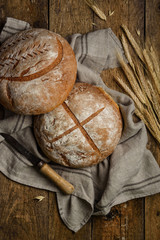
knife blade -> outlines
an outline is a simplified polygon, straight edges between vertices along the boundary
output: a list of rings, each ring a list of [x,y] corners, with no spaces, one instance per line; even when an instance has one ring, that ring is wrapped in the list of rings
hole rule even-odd
[[[40,172],[51,180],[66,194],[71,194],[74,190],[74,186],[63,178],[58,174],[46,163],[41,159],[36,156],[29,151],[13,137],[11,135],[4,133],[0,133],[4,138],[5,140],[11,147],[24,156],[37,168],[38,168]]]

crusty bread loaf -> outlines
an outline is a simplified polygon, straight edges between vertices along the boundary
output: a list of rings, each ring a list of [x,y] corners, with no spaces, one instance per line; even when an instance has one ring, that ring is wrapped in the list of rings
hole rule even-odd
[[[103,89],[84,83],[76,83],[65,102],[64,102],[58,107],[49,113],[35,117],[34,124],[34,130],[35,136],[39,145],[48,158],[62,165],[76,168],[90,166],[98,163],[111,154],[120,140],[122,129],[122,120],[118,105],[113,100]]]
[[[50,31],[43,29],[29,29],[16,34],[1,45],[0,50],[0,103],[6,108],[19,114],[31,115],[31,114],[35,115],[49,112],[62,103],[66,98],[73,87],[76,79],[77,66],[75,56],[73,50],[66,40],[59,35]]]

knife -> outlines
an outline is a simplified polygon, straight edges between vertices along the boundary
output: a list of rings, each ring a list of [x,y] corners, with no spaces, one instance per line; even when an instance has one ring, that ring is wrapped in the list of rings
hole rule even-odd
[[[37,157],[34,155],[29,151],[14,138],[10,135],[5,133],[0,133],[4,138],[7,143],[18,152],[27,158],[35,167],[39,169],[40,172],[51,180],[66,194],[71,194],[74,190],[74,186],[63,178],[58,174],[46,163],[41,159]]]

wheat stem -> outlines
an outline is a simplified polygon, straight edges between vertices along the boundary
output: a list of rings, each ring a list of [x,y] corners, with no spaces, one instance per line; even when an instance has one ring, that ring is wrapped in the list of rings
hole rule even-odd
[[[128,29],[125,25],[122,25],[122,27],[127,37],[130,42],[130,43],[137,54],[142,61],[144,62],[144,59],[143,54],[141,49],[137,43]]]
[[[118,59],[123,70],[125,74],[126,75],[129,82],[131,86],[134,91],[134,92],[142,103],[145,104],[145,102],[146,104],[145,99],[139,86],[134,75],[132,71],[129,67],[123,60],[122,56],[120,54],[116,55],[118,56]]]
[[[151,85],[149,89],[149,86],[150,82],[146,80],[146,81],[144,80],[145,78],[143,73],[139,67],[137,63],[136,67],[137,73],[137,79],[141,85],[142,87],[144,96],[146,100],[146,108],[147,106],[149,113],[150,111],[152,118],[153,116],[153,119],[158,127],[160,128],[159,124],[157,120],[157,118],[156,116],[157,115],[158,117],[159,116],[159,112],[157,113],[157,105],[153,98],[153,97],[150,92],[151,87]],[[157,114],[156,115],[155,114],[155,113]]]
[[[125,54],[126,57],[130,65],[135,72],[135,67],[133,62],[132,59],[131,55],[130,54],[127,42],[124,36],[124,34],[122,34],[121,39]]]
[[[152,105],[154,110],[155,110],[156,113],[159,120],[160,122],[160,108],[159,104],[160,106],[158,96],[153,89],[153,88],[150,82],[148,80],[149,87],[150,85],[150,90],[153,101],[153,105]]]
[[[133,100],[136,108],[135,112],[140,119],[144,122],[151,133],[160,144],[160,74],[160,70],[159,61],[157,57],[155,52],[151,46],[150,52],[146,49],[142,50],[139,46],[126,26],[122,25],[123,31],[124,29],[125,35],[122,33],[122,43],[125,53],[127,60],[128,58],[129,65],[126,64],[121,55],[118,55],[118,59],[123,71],[126,76],[129,83],[131,87],[131,90],[125,81],[116,76],[115,77],[116,81]],[[128,44],[125,38],[125,36],[127,37],[132,47],[135,51],[137,58],[133,58],[130,53]],[[143,69],[139,66],[140,64],[143,66],[145,72],[143,73]],[[145,73],[148,75],[145,76]]]
[[[143,54],[145,61],[146,64],[149,72],[154,82],[155,87],[157,90],[159,95],[160,93],[160,83],[156,75],[151,61],[149,57],[148,53],[146,49],[144,49],[143,52]]]
[[[151,45],[150,52],[150,53],[154,67],[156,73],[159,74],[160,70],[159,63],[155,52],[152,46]]]
[[[131,90],[124,82],[124,81],[117,76],[114,76],[114,77],[116,81],[125,91],[133,100],[137,105],[139,109],[142,109],[143,104],[142,106],[142,104],[137,97]]]
[[[136,106],[136,110],[140,113],[138,114],[141,115],[140,119],[144,122],[150,131],[154,132],[154,136],[156,132],[158,136],[157,135],[156,139],[159,139],[158,142],[160,139],[160,126],[158,122],[157,124],[157,120],[156,118],[154,119],[152,114],[151,116],[149,112],[148,114],[148,109],[145,109],[143,105],[136,96],[124,82],[123,80],[116,76],[114,76],[114,77],[117,82],[123,89],[133,100]],[[146,123],[147,121],[147,125]]]
[[[148,81],[145,81],[145,77],[143,71],[141,70],[139,65],[137,63],[135,67],[136,69],[137,75],[137,79],[141,85],[141,89],[142,88],[144,93],[151,102],[153,103],[152,97],[150,91],[148,84]]]
[[[154,131],[154,130],[144,116],[138,109],[135,109],[135,113],[145,124],[150,132],[156,140],[160,143],[160,131],[159,134]]]

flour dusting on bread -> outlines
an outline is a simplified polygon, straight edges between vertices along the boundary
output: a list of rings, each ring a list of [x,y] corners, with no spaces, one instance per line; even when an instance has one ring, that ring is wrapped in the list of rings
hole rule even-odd
[[[118,106],[109,95],[97,87],[84,83],[76,83],[70,94],[64,103],[49,113],[36,117],[34,123],[34,130],[37,141],[44,152],[50,159],[60,164],[70,167],[84,167],[93,165],[98,163],[111,154],[120,140],[122,129],[122,118]]]
[[[29,29],[16,34],[7,40],[0,48],[0,103],[10,110],[20,114],[31,115],[35,115],[49,112],[59,105],[65,100],[72,89],[76,79],[77,67],[74,53],[71,47],[65,39],[59,35],[50,31],[43,29]]]

